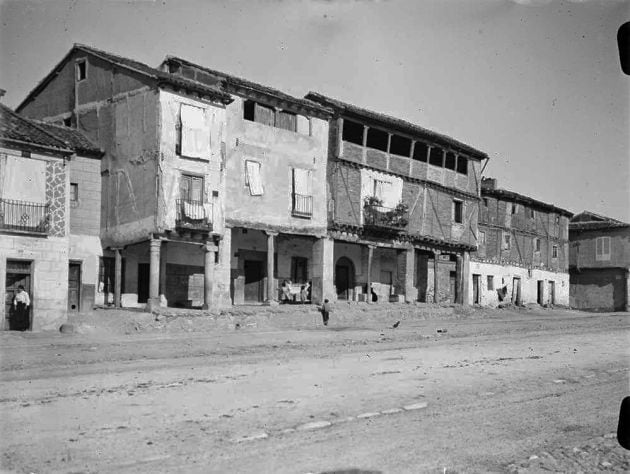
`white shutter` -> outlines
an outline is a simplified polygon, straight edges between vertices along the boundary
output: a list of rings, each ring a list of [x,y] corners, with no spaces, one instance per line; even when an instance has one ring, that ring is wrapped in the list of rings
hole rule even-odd
[[[264,193],[260,171],[260,163],[252,161],[246,161],[246,168],[248,183],[250,190],[250,194],[253,196],[263,195]]]
[[[182,126],[181,135],[181,152],[182,156],[202,158],[210,159],[210,132],[205,120],[204,109],[186,104],[181,104],[181,122]]]

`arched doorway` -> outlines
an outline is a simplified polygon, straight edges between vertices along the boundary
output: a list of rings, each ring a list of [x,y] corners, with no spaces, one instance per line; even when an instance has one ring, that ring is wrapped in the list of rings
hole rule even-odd
[[[335,268],[335,283],[337,295],[337,298],[341,300],[347,300],[351,299],[354,288],[354,284],[355,274],[354,265],[351,260],[346,257],[341,257],[337,262]]]

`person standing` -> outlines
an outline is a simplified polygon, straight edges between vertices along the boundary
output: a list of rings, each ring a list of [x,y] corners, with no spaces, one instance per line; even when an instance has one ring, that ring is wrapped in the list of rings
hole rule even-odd
[[[29,329],[30,324],[29,315],[31,302],[28,294],[22,285],[19,285],[13,300],[13,316],[11,320],[11,330],[25,331],[25,330]]]
[[[329,316],[331,308],[330,309],[330,304],[328,299],[325,299],[324,302],[321,307],[321,311],[323,319],[323,323],[326,327],[328,324]]]

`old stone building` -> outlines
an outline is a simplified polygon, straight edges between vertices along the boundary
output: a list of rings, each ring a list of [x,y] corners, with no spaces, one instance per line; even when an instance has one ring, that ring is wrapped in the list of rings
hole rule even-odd
[[[100,234],[104,250],[96,301],[107,301],[112,292],[115,302],[130,306],[167,300],[171,305],[202,306],[229,301],[229,287],[215,283],[214,275],[229,267],[229,253],[216,254],[224,234],[223,219],[225,188],[225,105],[232,101],[230,96],[216,88],[167,73],[135,61],[81,45],[75,45],[18,107],[18,112],[25,116],[53,122],[60,121],[82,131],[105,151],[101,166],[102,188]]]
[[[570,298],[571,307],[587,310],[602,311],[630,311],[630,224],[590,212],[584,211],[572,217],[569,226],[570,247],[569,252]]]
[[[312,92],[305,97],[335,111],[330,123],[327,175],[328,183],[328,239],[324,242],[323,251],[328,262],[325,266],[325,280],[335,285],[327,291],[338,299],[361,301],[408,301],[467,302],[469,253],[477,246],[477,219],[481,162],[487,158],[486,154],[452,138],[401,120],[371,111]]]
[[[98,214],[77,219],[78,199],[77,189],[84,189],[87,207],[94,199],[100,207],[100,195],[91,195],[90,187],[100,184],[100,172],[91,172],[96,162],[100,168],[101,151],[78,131],[64,127],[47,125],[26,119],[0,104],[0,223],[0,296],[4,301],[0,315],[4,329],[9,329],[14,294],[19,285],[24,286],[32,301],[28,327],[34,330],[55,329],[66,320],[67,311],[78,311],[82,305],[91,306],[97,281],[98,255],[100,248],[98,240]]]
[[[483,178],[482,182],[478,234],[478,250],[471,255],[470,277],[470,303],[494,306],[502,302],[512,302],[519,305],[529,303],[569,305],[568,246],[568,223],[572,213],[549,204],[506,190],[497,188],[496,179]]]
[[[301,287],[310,287],[313,301],[320,302],[324,291],[323,270],[327,220],[326,189],[326,170],[329,110],[309,100],[293,97],[280,91],[195,64],[180,58],[168,57],[162,65],[164,71],[222,89],[234,98],[226,108],[225,154],[226,180],[225,232],[221,245],[229,262],[229,274],[221,276],[223,281],[229,281],[233,304],[274,302],[281,298],[279,282],[291,282],[288,292],[291,300],[299,299]]]

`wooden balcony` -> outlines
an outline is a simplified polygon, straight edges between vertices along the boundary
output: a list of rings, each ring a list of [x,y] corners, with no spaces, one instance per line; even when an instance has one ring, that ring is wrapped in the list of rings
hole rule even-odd
[[[293,200],[292,215],[298,217],[311,218],[313,214],[313,197],[308,195],[304,195],[293,193]]]
[[[213,225],[213,207],[212,203],[207,203],[199,201],[193,201],[185,199],[176,199],[176,206],[177,211],[176,216],[176,228],[186,229],[208,231],[212,231]]]
[[[395,208],[390,208],[379,205],[369,204],[365,204],[363,209],[364,227],[382,231],[397,232],[395,233],[406,231],[408,224],[408,210],[399,207]]]
[[[48,234],[50,217],[48,204],[27,202],[23,201],[0,198],[0,230],[14,232],[44,234]]]

